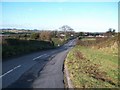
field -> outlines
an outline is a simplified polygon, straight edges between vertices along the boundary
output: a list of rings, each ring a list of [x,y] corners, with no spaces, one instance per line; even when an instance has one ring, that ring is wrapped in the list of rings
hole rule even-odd
[[[114,38],[104,39],[105,40],[99,39],[92,40],[86,39],[82,40],[78,40],[78,45],[73,48],[68,54],[66,59],[65,64],[67,67],[70,74],[70,78],[75,89],[76,88],[114,88],[118,87],[118,48],[117,50],[118,46],[115,44],[111,44],[113,43],[117,43],[117,40],[115,36]],[[105,46],[100,46],[103,45]]]

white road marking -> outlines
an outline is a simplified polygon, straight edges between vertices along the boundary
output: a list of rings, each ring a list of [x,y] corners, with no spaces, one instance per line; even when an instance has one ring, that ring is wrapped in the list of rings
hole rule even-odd
[[[18,68],[22,66],[20,65],[17,66],[3,74],[4,75],[0,75],[0,79],[1,78],[6,75]]]
[[[44,54],[42,55],[41,55],[35,58],[32,59],[35,60],[48,54]]]

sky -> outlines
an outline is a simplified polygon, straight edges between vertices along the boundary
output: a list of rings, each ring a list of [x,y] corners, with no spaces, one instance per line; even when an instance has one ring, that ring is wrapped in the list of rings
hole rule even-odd
[[[74,29],[76,31],[95,32],[104,32],[108,30],[110,28],[116,29],[117,32],[118,28],[118,3],[116,2],[2,2],[2,26],[0,23],[0,27],[5,28],[31,29],[48,30],[53,30],[57,29],[63,25],[67,25]]]

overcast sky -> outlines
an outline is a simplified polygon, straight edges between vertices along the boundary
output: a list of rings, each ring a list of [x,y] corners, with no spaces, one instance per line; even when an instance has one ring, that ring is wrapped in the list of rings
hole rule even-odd
[[[79,31],[98,32],[104,32],[108,30],[109,28],[113,28],[117,30],[118,30],[118,2],[5,2],[5,0],[2,3],[2,24],[0,27],[7,28],[15,28],[34,29],[45,29],[43,30],[50,29],[57,29],[61,26],[64,25],[68,25],[74,29],[75,31]]]

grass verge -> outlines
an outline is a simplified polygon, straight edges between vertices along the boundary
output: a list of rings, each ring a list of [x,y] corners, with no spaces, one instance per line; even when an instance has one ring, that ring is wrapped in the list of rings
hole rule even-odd
[[[77,88],[116,88],[118,85],[118,56],[112,54],[108,54],[103,51],[99,51],[101,50],[91,48],[78,45],[75,47],[68,53],[65,63],[67,65],[69,73],[70,73],[70,77],[74,87]]]

